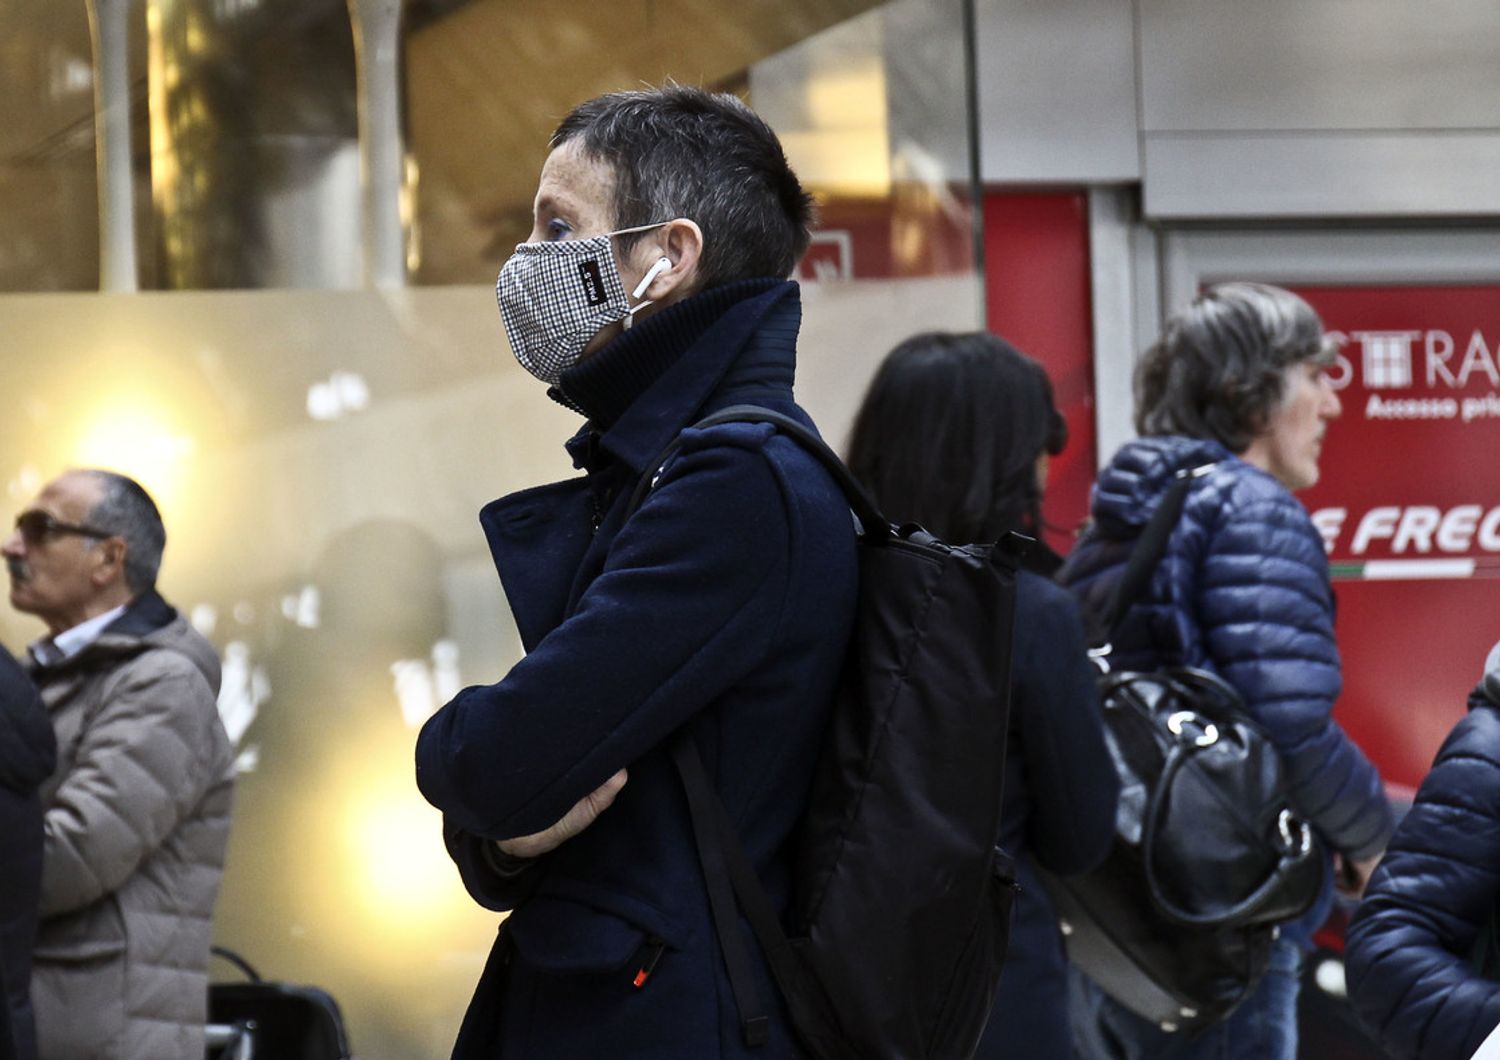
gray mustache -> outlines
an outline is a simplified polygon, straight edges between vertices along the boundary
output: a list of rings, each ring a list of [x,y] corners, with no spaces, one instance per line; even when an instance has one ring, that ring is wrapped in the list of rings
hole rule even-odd
[[[6,565],[11,578],[17,580],[24,580],[29,577],[29,573],[23,560],[15,558],[6,558]]]

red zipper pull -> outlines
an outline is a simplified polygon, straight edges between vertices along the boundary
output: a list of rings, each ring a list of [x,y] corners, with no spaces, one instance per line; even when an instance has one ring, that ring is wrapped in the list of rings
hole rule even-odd
[[[633,979],[633,986],[637,989],[642,988],[654,970],[665,948],[664,943],[660,940],[653,937],[648,940],[647,944],[649,948],[646,958]]]

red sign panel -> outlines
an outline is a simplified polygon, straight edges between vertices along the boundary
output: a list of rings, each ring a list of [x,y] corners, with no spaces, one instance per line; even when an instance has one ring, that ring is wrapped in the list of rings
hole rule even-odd
[[[1091,484],[1096,476],[1092,316],[1087,199],[1080,191],[989,191],[984,198],[987,321],[989,328],[1041,363],[1052,381],[1055,403],[1068,424],[1069,440],[1063,453],[1051,461],[1044,501],[1045,536],[1049,545],[1064,555],[1071,549],[1077,531],[1087,516]]]
[[[1488,649],[1500,638],[1500,321],[1500,286],[1295,287],[1318,310],[1341,351],[1333,375],[1344,410],[1325,438],[1319,484],[1301,495],[1328,545],[1339,605],[1337,633],[1344,660],[1345,694],[1337,710],[1342,724],[1375,759],[1388,780],[1414,785],[1424,775],[1442,738],[1464,711],[1465,697],[1479,678]]]

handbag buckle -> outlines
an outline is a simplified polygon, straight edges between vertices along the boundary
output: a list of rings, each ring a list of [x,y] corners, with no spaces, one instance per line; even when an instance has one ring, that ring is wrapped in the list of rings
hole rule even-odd
[[[1312,840],[1311,831],[1307,822],[1297,819],[1289,808],[1283,808],[1278,816],[1278,829],[1283,847],[1288,852],[1295,851],[1298,857],[1304,856],[1310,851]],[[1299,830],[1297,835],[1293,835],[1293,823]]]
[[[1192,711],[1178,711],[1167,718],[1167,728],[1175,737],[1184,738],[1184,727],[1190,725],[1196,727],[1200,733],[1191,739],[1193,745],[1202,748],[1216,743],[1219,737],[1219,732],[1215,724],[1201,718]]]

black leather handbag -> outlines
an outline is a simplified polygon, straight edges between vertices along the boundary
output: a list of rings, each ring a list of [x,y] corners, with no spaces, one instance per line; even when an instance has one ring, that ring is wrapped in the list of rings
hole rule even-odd
[[[1107,740],[1122,786],[1113,848],[1101,867],[1077,877],[1045,877],[1062,923],[1070,960],[1122,1005],[1168,1030],[1188,1030],[1222,1020],[1255,988],[1265,971],[1279,924],[1304,914],[1317,898],[1327,862],[1319,840],[1289,805],[1280,754],[1250,718],[1237,691],[1213,673],[1186,667],[1148,673],[1108,671],[1106,644],[1091,653],[1104,671],[1099,680]],[[1170,490],[1135,546],[1108,615],[1099,627],[1113,634],[1130,603],[1139,598],[1163,552],[1192,482],[1189,472]]]

